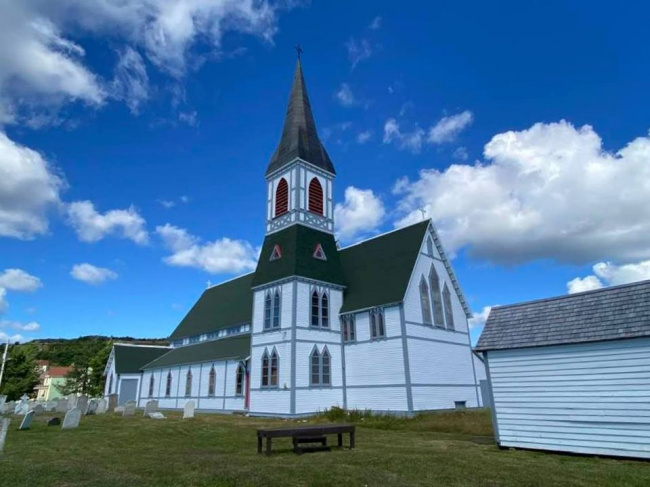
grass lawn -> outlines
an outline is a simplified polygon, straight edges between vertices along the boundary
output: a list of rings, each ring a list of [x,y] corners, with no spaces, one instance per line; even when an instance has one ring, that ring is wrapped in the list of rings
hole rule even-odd
[[[497,449],[492,442],[489,414],[483,410],[461,413],[441,413],[424,415],[411,419],[358,417],[357,450],[334,450],[297,456],[292,453],[290,439],[274,440],[275,455],[268,457],[256,453],[256,428],[290,423],[285,421],[256,419],[241,416],[199,415],[193,420],[182,421],[177,413],[167,413],[168,419],[156,421],[138,416],[125,418],[112,414],[84,417],[78,430],[66,430],[45,425],[45,416],[36,417],[30,430],[18,432],[19,418],[14,417],[0,461],[0,485],[11,487],[26,486],[157,486],[417,486],[449,485],[466,486],[528,485],[543,486],[650,486],[650,462],[631,461]],[[324,416],[313,421],[328,421]],[[336,444],[335,435],[329,442]]]

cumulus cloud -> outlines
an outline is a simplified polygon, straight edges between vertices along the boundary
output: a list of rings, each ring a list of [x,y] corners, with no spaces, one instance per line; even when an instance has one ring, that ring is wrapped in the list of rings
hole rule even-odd
[[[357,40],[352,38],[346,43],[346,47],[348,52],[348,58],[350,62],[353,70],[360,62],[368,59],[372,54],[372,48],[370,43],[367,39],[363,39]]]
[[[173,253],[162,260],[170,266],[197,268],[213,274],[230,273],[239,273],[255,269],[257,262],[258,251],[246,241],[224,238],[209,242],[202,242],[200,238],[192,235],[184,229],[168,224],[156,227],[156,232],[161,238],[164,244]]]
[[[67,213],[69,224],[73,227],[81,241],[88,242],[96,242],[108,236],[115,236],[131,240],[136,243],[142,245],[147,244],[149,238],[146,229],[146,223],[144,219],[133,206],[124,210],[111,210],[103,214],[96,211],[92,201],[79,201],[67,204]]]
[[[9,305],[6,299],[6,289],[0,287],[0,315],[4,314],[7,310]]]
[[[384,127],[383,144],[389,144],[394,143],[401,150],[407,150],[413,153],[419,153],[421,150],[425,134],[424,130],[416,126],[413,131],[409,132],[402,131],[399,124],[396,119],[390,118],[385,123]]]
[[[394,192],[401,196],[398,209],[403,215],[396,223],[396,227],[421,220],[419,208],[423,207],[435,221],[447,249],[452,252],[466,246],[471,256],[496,262],[512,264],[546,258],[561,262],[586,263],[606,258],[616,262],[633,262],[650,258],[650,163],[650,137],[639,137],[614,153],[604,151],[599,135],[589,125],[577,128],[565,121],[555,123],[539,123],[526,130],[505,132],[494,136],[483,150],[488,162],[471,165],[455,164],[442,171],[427,168],[421,171],[417,180],[402,179],[395,184]]]
[[[371,130],[367,130],[361,132],[357,134],[357,138],[356,139],[359,144],[364,144],[370,140],[372,136],[372,132]]]
[[[98,267],[87,263],[80,264],[77,264],[72,267],[70,274],[74,279],[93,285],[97,285],[109,280],[113,280],[118,277],[117,273],[107,268]]]
[[[24,341],[24,337],[20,334],[16,334],[10,335],[4,332],[0,331],[0,341],[4,343],[8,342],[7,341],[11,343],[22,342]]]
[[[13,268],[15,269],[6,269],[0,273],[0,288],[4,288],[11,291],[32,292],[43,286],[39,278],[28,273],[23,270]]]
[[[0,328],[9,329],[26,332],[35,332],[40,330],[40,326],[37,322],[33,321],[27,323],[23,323],[14,321],[1,320],[0,323]]]
[[[334,215],[337,235],[343,241],[349,241],[361,235],[375,231],[382,222],[386,213],[382,200],[374,194],[372,190],[363,190],[350,186],[345,189],[345,199],[343,203],[336,204],[334,211]]]
[[[129,108],[132,114],[139,114],[140,106],[149,98],[149,79],[143,59],[140,54],[131,47],[128,47],[119,53],[119,60],[115,69],[115,75],[112,85],[112,92],[115,97],[119,99],[123,99]]]
[[[484,306],[480,312],[474,312],[472,318],[469,319],[468,322],[470,330],[478,329],[482,329],[488,317],[493,306]]]
[[[46,233],[48,229],[48,211],[60,203],[60,191],[64,188],[65,184],[62,178],[41,154],[17,143],[8,138],[6,134],[0,131],[0,236],[12,237],[22,239],[31,239],[40,234]]]
[[[430,128],[428,135],[428,142],[435,144],[440,144],[452,141],[457,137],[459,133],[469,126],[473,121],[473,115],[471,111],[467,110],[454,115],[442,117],[434,126]]]
[[[650,260],[640,262],[617,265],[611,262],[601,262],[594,265],[592,269],[594,274],[582,278],[578,277],[572,280],[567,283],[567,292],[572,293],[581,292],[601,288],[606,286],[619,285],[646,280],[650,280]]]
[[[380,16],[376,16],[371,22],[368,27],[372,30],[378,30],[381,28],[382,22],[382,17]]]
[[[343,106],[349,107],[355,104],[356,100],[354,95],[348,83],[342,83],[341,86],[334,96],[337,101]]]

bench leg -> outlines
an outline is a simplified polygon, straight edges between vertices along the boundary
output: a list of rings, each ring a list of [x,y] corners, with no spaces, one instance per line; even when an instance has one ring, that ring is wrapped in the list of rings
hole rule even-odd
[[[257,440],[257,450],[258,454],[261,454],[262,452],[263,441],[261,436],[258,435]]]
[[[355,432],[353,431],[351,432],[350,433],[350,449],[354,449],[355,447]]]
[[[272,440],[269,436],[266,440],[266,455],[271,455],[272,445]]]
[[[342,433],[338,433],[338,447],[341,448],[343,447],[343,437]]]

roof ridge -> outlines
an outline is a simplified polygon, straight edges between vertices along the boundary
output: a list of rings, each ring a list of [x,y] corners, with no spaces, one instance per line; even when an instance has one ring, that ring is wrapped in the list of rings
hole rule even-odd
[[[565,294],[566,295],[555,296],[544,298],[530,300],[517,303],[495,306],[493,306],[491,310],[517,307],[527,305],[547,302],[568,299],[581,296],[613,291],[624,288],[641,286],[650,284],[650,280],[644,280],[612,286],[607,286],[602,288],[591,290]]]
[[[221,283],[211,285],[204,290],[204,292],[207,290],[223,285],[236,280],[247,276],[255,273],[255,271],[251,271],[251,272],[234,277],[225,281],[219,282]]]
[[[405,226],[397,228],[368,238],[347,246],[339,248],[339,251],[347,250],[348,249],[375,239],[410,228],[414,226],[422,224],[426,222],[427,224],[431,221],[430,217],[429,219],[418,222]]]
[[[122,346],[137,347],[158,348],[172,348],[168,345],[161,345],[141,344],[131,343],[119,342],[115,342],[112,346],[118,345]]]

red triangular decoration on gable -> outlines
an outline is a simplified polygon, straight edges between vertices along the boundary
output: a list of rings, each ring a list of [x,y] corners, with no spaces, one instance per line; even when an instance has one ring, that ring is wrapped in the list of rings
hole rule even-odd
[[[313,255],[314,258],[321,260],[327,260],[326,256],[320,243],[318,243],[315,248]]]
[[[273,249],[270,259],[272,261],[280,259],[282,256],[280,245],[276,244]]]

